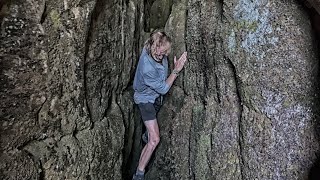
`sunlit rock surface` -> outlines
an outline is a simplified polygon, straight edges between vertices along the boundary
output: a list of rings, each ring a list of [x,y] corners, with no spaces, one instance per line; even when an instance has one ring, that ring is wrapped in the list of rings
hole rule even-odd
[[[0,179],[130,179],[137,165],[142,146],[140,137],[143,130],[138,111],[132,100],[133,91],[131,86],[141,47],[152,29],[163,28],[173,39],[172,55],[168,58],[172,69],[174,55],[180,56],[182,52],[188,51],[188,63],[165,98],[165,104],[158,115],[161,137],[161,141],[147,169],[147,179],[306,179],[310,168],[315,161],[319,146],[317,134],[319,116],[319,46],[311,22],[317,22],[315,16],[309,16],[305,4],[294,1],[238,0],[209,1],[191,0],[154,0],[145,2],[136,0],[118,1],[94,0],[90,1],[70,0],[58,1],[49,0],[31,1],[1,1],[0,80],[0,128],[1,150]],[[311,5],[316,11],[318,6]]]

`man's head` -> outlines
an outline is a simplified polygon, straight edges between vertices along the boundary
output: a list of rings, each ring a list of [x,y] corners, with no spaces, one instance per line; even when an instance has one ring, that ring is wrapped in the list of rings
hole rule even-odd
[[[161,61],[164,57],[164,56],[168,56],[171,50],[171,40],[169,36],[167,36],[165,32],[161,31],[157,31],[150,34],[150,38],[146,41],[145,46],[146,49],[151,56],[157,61]]]

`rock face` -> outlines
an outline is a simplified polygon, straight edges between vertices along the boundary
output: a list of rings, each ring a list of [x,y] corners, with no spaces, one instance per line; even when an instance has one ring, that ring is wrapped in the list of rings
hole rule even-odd
[[[7,11],[1,26],[1,158],[1,177],[7,179],[122,179],[122,168],[126,152],[124,147],[130,147],[133,130],[133,106],[129,86],[137,58],[140,22],[139,15],[140,11],[136,2],[110,1],[76,1],[42,1],[8,2],[1,8]]]
[[[70,0],[59,1],[48,0],[0,1],[1,38],[0,55],[0,122],[1,151],[0,174],[1,179],[129,179],[136,167],[142,146],[140,138],[143,127],[137,110],[133,103],[131,86],[136,64],[144,41],[152,29],[163,28],[172,36],[173,42],[172,52],[177,56],[187,49],[189,62],[165,98],[165,104],[158,115],[161,137],[161,142],[148,167],[147,179],[306,179],[308,172],[315,160],[319,147],[317,131],[319,108],[318,88],[319,68],[319,55],[317,41],[308,15],[303,6],[295,1],[260,1],[240,0],[236,1],[164,0],[141,1],[135,0],[94,0],[90,1]]]

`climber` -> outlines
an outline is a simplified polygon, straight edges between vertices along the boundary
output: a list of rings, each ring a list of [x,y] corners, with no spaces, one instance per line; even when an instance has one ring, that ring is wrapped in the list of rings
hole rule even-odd
[[[142,139],[147,143],[144,147],[141,153],[139,163],[136,172],[133,176],[133,180],[144,180],[144,172],[152,154],[160,140],[159,130],[156,115],[162,103],[162,96],[167,93],[187,60],[187,52],[184,52],[178,60],[174,56],[174,68],[168,78],[168,56],[171,50],[171,39],[167,36],[165,32],[159,31],[151,32],[149,39],[146,41],[139,60],[136,71],[133,84],[134,92],[134,102],[138,105],[142,119],[147,130]]]

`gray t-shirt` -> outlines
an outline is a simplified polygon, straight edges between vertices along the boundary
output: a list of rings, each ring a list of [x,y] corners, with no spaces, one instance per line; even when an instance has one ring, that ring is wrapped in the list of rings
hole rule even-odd
[[[168,61],[166,56],[162,59],[162,64],[155,61],[147,52],[145,48],[143,48],[138,64],[135,75],[133,84],[134,92],[134,100],[136,104],[143,103],[154,103],[155,99],[161,95],[165,94],[169,91],[170,87],[166,82],[168,74]]]

